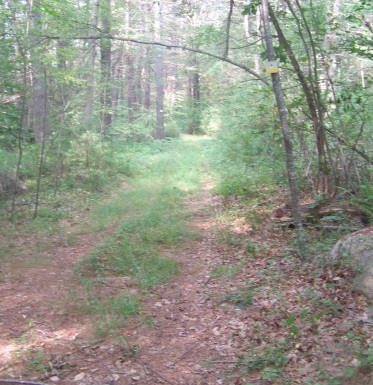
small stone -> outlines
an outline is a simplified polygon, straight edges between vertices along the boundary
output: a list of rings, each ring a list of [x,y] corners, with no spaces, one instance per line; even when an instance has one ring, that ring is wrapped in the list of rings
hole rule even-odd
[[[139,376],[135,376],[137,377],[133,377],[131,378],[135,381],[139,381],[141,377]]]
[[[55,382],[61,381],[59,380],[61,379],[57,376],[54,376],[50,378],[50,381]]]
[[[85,373],[83,372],[75,376],[74,380],[75,382],[83,380],[85,376]]]
[[[120,377],[119,374],[113,374],[113,381],[116,382],[118,381]]]

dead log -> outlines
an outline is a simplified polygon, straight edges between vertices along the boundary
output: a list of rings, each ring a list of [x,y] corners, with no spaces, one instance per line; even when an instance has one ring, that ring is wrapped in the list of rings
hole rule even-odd
[[[0,385],[49,385],[45,383],[39,383],[26,381],[12,380],[4,380],[0,379]]]
[[[333,216],[337,217],[339,214],[351,216],[359,216],[361,219],[363,224],[368,223],[364,215],[360,209],[350,204],[344,204],[333,199],[331,199],[324,202],[315,201],[315,202],[301,206],[301,215],[302,221],[306,224],[312,224],[330,216],[331,222]],[[292,224],[293,220],[292,215],[291,206],[287,204],[283,207],[275,209],[272,213],[272,218],[274,222],[279,223],[292,229]]]

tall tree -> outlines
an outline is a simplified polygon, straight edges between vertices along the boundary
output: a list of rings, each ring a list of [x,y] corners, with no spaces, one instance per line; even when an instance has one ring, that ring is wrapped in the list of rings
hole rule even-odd
[[[45,54],[48,48],[45,43],[42,42],[37,33],[33,33],[30,38],[30,46],[31,82],[29,112],[28,126],[33,132],[35,141],[39,143],[43,142],[48,132],[49,118],[48,113],[47,75],[46,77],[47,68],[45,61]],[[42,28],[42,15],[40,9],[40,0],[30,3],[30,12],[32,27],[35,32]]]
[[[99,128],[99,132],[104,133],[110,124],[111,126],[112,120],[112,50],[111,27],[112,21],[111,0],[107,0],[99,3],[99,12],[101,24],[101,43],[100,52],[101,74],[101,115]]]
[[[156,133],[155,135],[157,139],[162,139],[165,137],[164,124],[164,83],[165,79],[164,74],[164,68],[163,47],[157,47],[155,54],[155,66],[156,88]],[[154,1],[154,16],[155,20],[154,25],[154,31],[155,39],[159,40],[161,36],[162,20],[162,6],[160,1]]]
[[[93,124],[94,101],[95,97],[95,89],[96,85],[95,76],[95,69],[97,53],[97,41],[94,39],[87,41],[88,49],[88,66],[86,76],[86,94],[84,100],[84,106],[82,120],[83,126],[86,128],[90,128]],[[87,6],[89,10],[89,17],[90,23],[92,27],[93,34],[97,34],[96,33],[98,25],[99,5],[99,0],[87,0]]]
[[[286,164],[288,180],[290,190],[294,220],[295,225],[298,232],[298,244],[301,254],[304,256],[306,252],[306,247],[302,225],[300,210],[298,187],[297,187],[293,153],[293,147],[291,135],[291,130],[287,118],[287,111],[283,95],[280,78],[278,71],[276,69],[271,74],[273,89],[276,99],[279,117],[281,124],[286,155]],[[262,14],[264,31],[267,51],[267,58],[270,63],[275,63],[275,53],[272,41],[272,34],[269,19],[269,9],[267,0],[262,0]]]

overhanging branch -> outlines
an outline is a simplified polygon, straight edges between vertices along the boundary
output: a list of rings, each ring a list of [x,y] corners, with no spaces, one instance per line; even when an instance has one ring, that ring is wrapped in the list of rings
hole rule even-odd
[[[255,71],[248,67],[240,63],[238,63],[228,58],[221,56],[202,50],[186,46],[166,43],[155,41],[146,41],[137,39],[117,37],[110,35],[105,34],[105,35],[96,36],[76,37],[70,37],[69,40],[91,40],[110,39],[118,41],[122,41],[145,45],[151,45],[164,47],[170,49],[179,49],[192,52],[214,58],[220,61],[228,63],[236,67],[240,68],[249,73],[256,78],[265,84],[265,85],[270,86],[270,83],[263,77]],[[62,38],[59,36],[52,36],[44,35],[43,38],[53,40],[57,40]],[[67,40],[66,36],[63,40]]]

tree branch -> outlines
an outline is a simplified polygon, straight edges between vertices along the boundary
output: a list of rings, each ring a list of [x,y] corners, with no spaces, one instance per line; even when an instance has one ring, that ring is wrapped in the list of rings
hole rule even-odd
[[[366,19],[364,19],[364,23],[365,25],[369,30],[373,35],[373,28],[370,22]]]
[[[342,138],[330,129],[326,128],[325,127],[325,131],[340,142],[340,143],[344,145],[352,151],[356,153],[368,163],[371,165],[373,165],[373,160],[369,158],[369,156],[362,151],[358,149],[357,149],[355,145],[350,145]]]
[[[236,67],[240,68],[249,73],[256,78],[265,84],[265,85],[270,86],[270,83],[263,77],[255,71],[248,67],[242,64],[236,62],[225,57],[218,55],[202,50],[185,46],[178,45],[174,44],[164,43],[156,41],[145,41],[137,39],[116,37],[111,35],[102,35],[100,36],[74,37],[68,38],[71,40],[92,40],[109,39],[128,42],[145,45],[154,45],[164,47],[170,49],[179,49],[192,52],[211,57],[216,59],[230,64]],[[44,35],[40,36],[46,39],[55,40],[61,39],[61,36],[54,36]],[[68,39],[64,38],[66,40]]]
[[[44,383],[38,383],[25,381],[11,380],[4,380],[0,379],[0,385],[48,385]]]

